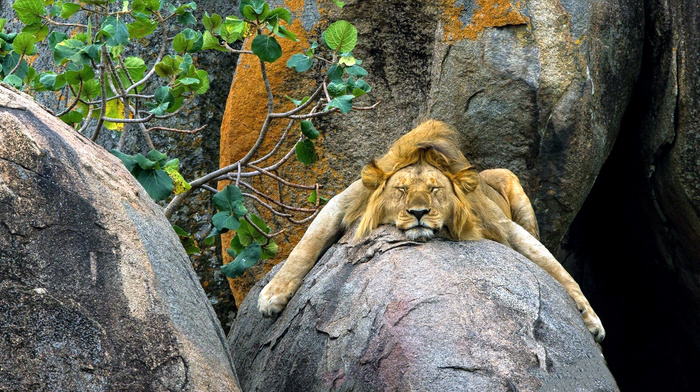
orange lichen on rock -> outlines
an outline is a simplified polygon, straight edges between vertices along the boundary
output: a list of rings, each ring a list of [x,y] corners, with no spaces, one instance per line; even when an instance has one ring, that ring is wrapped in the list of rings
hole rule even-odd
[[[257,55],[241,54],[227,100],[221,127],[220,146],[220,167],[225,167],[241,159],[255,143],[266,116],[268,99],[260,68],[260,63]],[[272,63],[265,63],[266,71],[275,102],[274,112],[283,112],[293,108],[293,104],[284,98],[285,94],[299,99],[312,93],[315,81],[300,75],[295,71],[286,67],[286,63],[290,56],[308,49],[307,31],[303,28],[300,17],[305,2],[296,0],[289,0],[285,4],[295,17],[288,29],[296,34],[299,41],[295,42],[287,39],[277,39],[283,51],[283,57]],[[304,230],[300,234],[286,232],[286,238],[274,238],[280,245],[281,252],[275,259],[266,261],[267,268],[253,268],[241,277],[229,280],[229,284],[238,306],[256,280],[260,278],[271,268],[269,261],[280,262],[293,247],[290,241],[297,241]],[[258,156],[262,156],[273,148],[287,125],[287,120],[282,119],[273,121]],[[276,196],[277,182],[262,179],[254,184],[260,190],[276,189],[271,194]],[[222,235],[222,247],[226,249],[235,232]],[[249,50],[253,37],[249,37],[244,44],[243,50]],[[223,254],[224,264],[233,260],[224,250]],[[275,222],[272,218],[261,211],[262,218],[268,222]],[[220,190],[227,185],[228,181],[219,182]],[[313,172],[305,176],[306,179],[313,178]],[[291,166],[292,170],[301,168],[295,166]],[[298,177],[291,172],[289,176]],[[293,135],[290,139],[297,140]]]
[[[529,24],[529,18],[523,13],[524,1],[492,0],[476,0],[476,4],[472,18],[467,26],[459,19],[464,7],[457,6],[455,0],[442,0],[444,39],[448,42],[452,42],[464,39],[475,39],[482,33],[485,28],[506,26],[507,25],[525,25]]]

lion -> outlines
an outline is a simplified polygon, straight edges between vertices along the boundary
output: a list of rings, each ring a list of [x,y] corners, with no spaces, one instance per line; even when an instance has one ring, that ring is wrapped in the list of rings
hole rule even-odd
[[[453,240],[493,240],[512,248],[537,264],[563,285],[576,304],[586,326],[597,342],[601,342],[606,334],[600,320],[573,278],[539,240],[539,230],[533,208],[516,175],[506,169],[492,169],[479,172],[470,164],[458,148],[458,134],[453,128],[440,121],[428,120],[397,140],[385,155],[365,166],[361,173],[361,178],[330,200],[310,226],[283,266],[261,292],[258,301],[258,309],[264,317],[272,317],[278,315],[298,289],[303,279],[323,253],[338,240],[344,231],[356,226],[355,239],[363,238],[380,225],[386,224],[395,225],[411,240],[427,240],[438,235]]]

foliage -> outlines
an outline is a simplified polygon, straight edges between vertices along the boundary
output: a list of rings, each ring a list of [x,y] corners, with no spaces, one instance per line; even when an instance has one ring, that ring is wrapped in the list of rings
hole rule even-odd
[[[333,113],[374,108],[357,106],[354,100],[372,90],[363,78],[367,73],[352,53],[358,41],[357,29],[343,19],[332,23],[321,35],[325,48],[314,41],[306,51],[289,56],[286,66],[300,73],[309,72],[314,79],[321,75],[321,81],[312,94],[299,100],[287,97],[296,107],[285,113],[274,112],[275,105],[267,77],[265,64],[277,61],[284,55],[279,39],[298,41],[295,34],[288,29],[292,19],[292,12],[282,7],[272,9],[264,0],[240,0],[239,15],[223,16],[206,12],[199,22],[195,15],[197,3],[166,0],[16,0],[12,7],[23,26],[19,32],[4,32],[5,20],[0,19],[0,81],[30,93],[55,92],[60,98],[55,114],[68,124],[97,141],[103,127],[119,135],[119,145],[113,151],[154,200],[170,200],[164,212],[169,218],[193,190],[202,188],[214,192],[213,202],[218,211],[212,218],[213,231],[203,243],[211,245],[215,236],[230,230],[237,231],[227,251],[235,260],[221,270],[229,277],[237,276],[260,259],[274,257],[278,249],[270,229],[261,218],[249,212],[242,201],[246,198],[295,224],[303,224],[312,219],[327,199],[318,195],[320,185],[295,184],[271,173],[293,156],[308,166],[318,160],[315,142],[321,135],[312,122],[314,118]],[[208,71],[197,67],[196,54],[208,50],[257,56],[268,94],[267,117],[254,147],[240,160],[232,165],[187,182],[179,172],[179,161],[155,149],[149,135],[154,129],[192,134],[202,129],[184,130],[145,125],[178,115],[209,89]],[[290,206],[243,181],[252,176],[268,176],[284,186],[313,192],[308,199],[314,208]],[[284,119],[290,122],[274,149],[255,161],[271,123]],[[147,154],[124,154],[125,135],[136,129],[146,141]],[[298,139],[283,158],[265,167],[265,161],[275,156],[296,122],[300,122]],[[51,52],[54,62],[53,69],[33,69],[32,58],[42,44]],[[158,42],[159,51],[154,61],[148,62],[134,52],[145,40]],[[190,234],[176,225],[175,229],[190,254],[199,251]],[[208,182],[236,181],[218,193]],[[233,49],[245,40],[249,40],[250,50]],[[289,211],[310,215],[300,221]],[[333,0],[342,9],[343,1]],[[244,187],[252,193],[241,192]]]

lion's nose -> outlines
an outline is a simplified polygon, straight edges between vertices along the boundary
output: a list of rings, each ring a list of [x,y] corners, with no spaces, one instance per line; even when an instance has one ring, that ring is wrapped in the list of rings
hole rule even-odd
[[[408,212],[408,213],[416,217],[417,220],[420,221],[422,217],[423,216],[429,213],[431,211],[428,209],[411,209],[406,211]]]

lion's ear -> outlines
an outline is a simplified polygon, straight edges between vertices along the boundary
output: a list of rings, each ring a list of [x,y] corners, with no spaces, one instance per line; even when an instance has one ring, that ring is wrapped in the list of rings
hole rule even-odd
[[[460,187],[464,192],[468,193],[474,191],[478,185],[479,179],[478,173],[473,166],[470,166],[456,173],[452,176],[454,184]]]
[[[377,189],[386,179],[386,174],[377,164],[374,160],[364,167],[361,173],[362,182],[366,188],[373,191]]]

